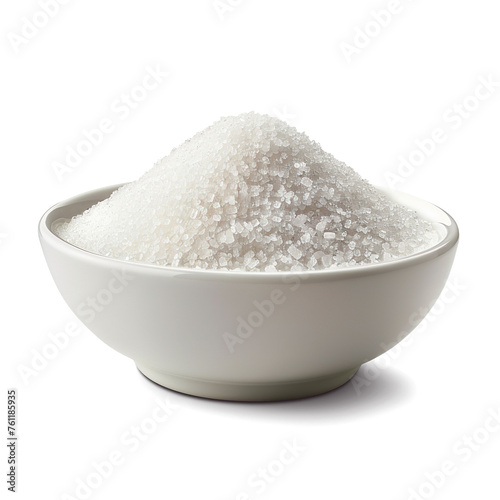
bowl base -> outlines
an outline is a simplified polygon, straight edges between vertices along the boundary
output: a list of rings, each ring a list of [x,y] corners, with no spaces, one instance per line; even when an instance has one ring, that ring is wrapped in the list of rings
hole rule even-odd
[[[137,364],[137,368],[145,377],[162,386],[172,390],[194,396],[218,400],[256,402],[288,400],[310,397],[328,392],[339,387],[349,381],[360,367],[318,378],[281,383],[223,383],[179,376],[170,374],[142,365]]]

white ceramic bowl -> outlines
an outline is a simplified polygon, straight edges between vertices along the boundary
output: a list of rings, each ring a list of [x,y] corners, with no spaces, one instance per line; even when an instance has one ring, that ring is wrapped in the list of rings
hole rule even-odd
[[[144,375],[161,385],[181,392],[216,399],[254,401],[291,399],[314,395],[334,389],[349,380],[363,363],[377,357],[399,341],[418,324],[415,320],[421,307],[428,309],[438,297],[444,286],[453,262],[458,240],[458,228],[453,219],[436,206],[403,193],[382,189],[387,195],[433,221],[443,236],[439,244],[423,252],[391,262],[334,270],[278,273],[209,271],[157,266],[124,261],[93,254],[63,241],[51,231],[52,224],[59,218],[70,218],[109,196],[118,186],[112,186],[85,193],[55,205],[44,214],[39,225],[39,235],[46,260],[58,289],[73,312],[103,341],[121,353],[133,359]]]

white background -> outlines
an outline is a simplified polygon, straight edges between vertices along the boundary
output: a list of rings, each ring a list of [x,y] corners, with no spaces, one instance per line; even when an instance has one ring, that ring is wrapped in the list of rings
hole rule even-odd
[[[34,17],[39,25],[46,21],[35,0],[20,0],[1,4],[1,199],[0,224],[2,364],[6,369],[4,387],[18,388],[18,499],[81,498],[75,490],[78,479],[87,480],[96,463],[119,451],[124,459],[88,498],[217,499],[257,498],[408,499],[413,488],[421,498],[454,499],[499,498],[500,432],[483,430],[490,412],[499,412],[497,222],[500,113],[499,10],[493,0],[442,0],[360,1],[222,0],[215,9],[212,0],[68,1],[41,27],[25,27]],[[273,114],[288,120],[375,184],[388,185],[388,172],[397,173],[401,157],[409,158],[417,140],[427,140],[438,127],[446,136],[417,167],[400,172],[397,188],[438,204],[454,216],[461,230],[461,241],[445,300],[412,335],[413,343],[363,367],[359,375],[368,382],[357,391],[352,383],[322,396],[299,401],[270,404],[225,403],[184,396],[152,384],[137,371],[133,362],[107,347],[80,323],[81,333],[28,376],[20,374],[52,343],[50,336],[77,321],[62,300],[50,276],[37,239],[37,222],[44,211],[56,202],[89,189],[135,179],[178,144],[222,116],[252,110]],[[105,117],[115,126],[79,165],[58,179],[53,166]],[[304,448],[262,492],[248,482],[252,475],[279,458],[285,440]],[[156,397],[178,406],[170,417],[150,433],[137,449],[123,441],[123,434],[148,421],[158,404]],[[127,110],[118,102],[144,79],[148,66],[170,74],[153,91],[134,91],[143,100]],[[448,460],[455,470],[436,487],[424,482]],[[389,7],[395,11],[382,28],[373,14]],[[482,78],[493,82],[489,95],[480,88],[481,102],[473,97]],[[456,118],[464,99],[469,111]]]

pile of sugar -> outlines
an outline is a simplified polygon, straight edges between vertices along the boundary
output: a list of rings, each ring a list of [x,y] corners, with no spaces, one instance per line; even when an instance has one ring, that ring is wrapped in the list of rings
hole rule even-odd
[[[436,244],[440,237],[430,224],[409,209],[392,201],[343,163],[321,149],[320,145],[284,122],[266,115],[249,113],[221,119],[175,149],[138,180],[123,186],[106,199],[71,220],[59,224],[53,230],[63,239],[76,246],[101,255],[138,262],[190,268],[249,271],[292,271],[317,270],[389,261],[415,253]]]

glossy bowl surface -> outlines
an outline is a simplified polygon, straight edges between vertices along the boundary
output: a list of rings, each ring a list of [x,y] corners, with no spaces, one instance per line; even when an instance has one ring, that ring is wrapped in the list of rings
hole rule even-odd
[[[430,249],[392,262],[321,271],[264,273],[254,272],[209,271],[158,266],[125,261],[97,255],[68,244],[50,230],[57,219],[70,218],[109,196],[119,185],[87,192],[57,204],[45,213],[39,222],[39,237],[48,266],[60,293],[71,309],[95,335],[117,351],[133,359],[142,373],[155,382],[177,391],[215,399],[254,401],[291,399],[314,395],[336,388],[349,380],[362,364],[380,355],[400,341],[419,324],[421,309],[429,310],[443,289],[453,263],[458,241],[458,229],[454,220],[444,211],[432,204],[400,192],[379,188],[393,199],[413,209],[432,222],[442,235],[441,241]]]

